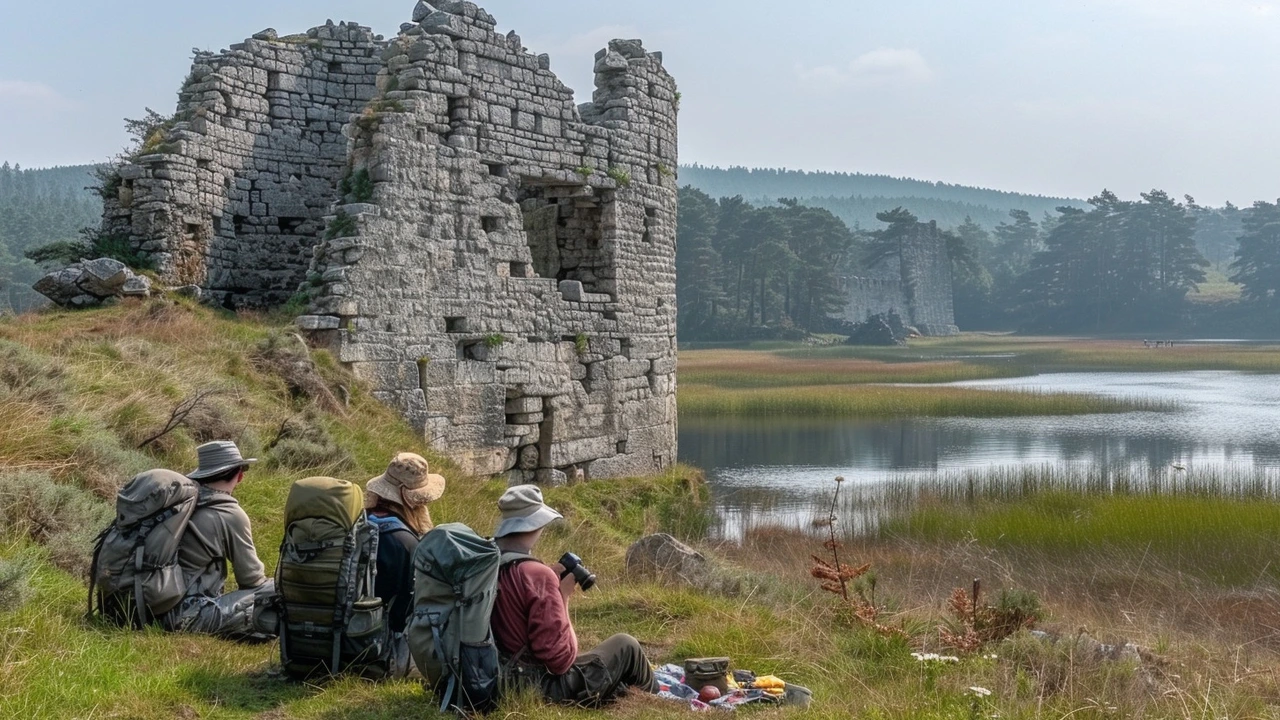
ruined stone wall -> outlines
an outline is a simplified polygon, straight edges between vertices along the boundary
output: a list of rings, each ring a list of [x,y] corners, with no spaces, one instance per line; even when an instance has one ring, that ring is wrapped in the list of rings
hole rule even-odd
[[[895,312],[908,324],[927,336],[944,336],[958,333],[954,319],[953,280],[945,238],[934,223],[919,223],[915,232],[903,242],[901,256],[887,259],[868,269],[859,270],[844,280],[845,303],[836,317],[852,323],[860,323],[875,315]]]
[[[945,238],[934,221],[917,225],[917,232],[903,245],[901,266],[904,292],[909,303],[911,323],[925,336],[941,336],[957,334],[954,315],[954,292],[951,265]]]
[[[168,283],[201,285],[215,301],[227,307],[281,305],[297,292],[346,167],[349,145],[343,127],[373,98],[383,44],[366,28],[345,23],[314,28],[305,34],[281,38],[268,30],[219,54],[199,53],[180,93],[175,125],[168,132],[145,143],[139,155],[119,169],[118,198],[107,204],[104,232],[129,238],[133,246],[151,257]]]
[[[235,49],[218,66],[202,56],[187,93],[214,107],[170,132],[171,151],[126,166],[135,196],[108,211],[107,226],[126,229],[160,259],[170,281],[201,283],[219,303],[280,302],[301,289],[311,306],[298,325],[372,383],[378,398],[400,409],[433,445],[476,474],[508,473],[517,483],[650,473],[674,463],[676,447],[675,173],[677,165],[676,88],[661,59],[634,40],[615,41],[597,55],[593,101],[580,105],[551,71],[549,57],[529,53],[515,34],[498,34],[492,16],[468,1],[420,2],[399,36],[385,44],[358,26],[319,27],[301,43],[263,36]],[[218,103],[228,75],[262,93],[263,101],[237,110],[256,119],[230,129]],[[179,227],[205,212],[212,242],[185,237]],[[294,181],[293,151],[308,157]],[[287,233],[280,217],[303,219]],[[350,78],[334,85],[329,79],[339,71]],[[215,149],[209,168],[197,164]],[[353,60],[334,60],[339,49]]]

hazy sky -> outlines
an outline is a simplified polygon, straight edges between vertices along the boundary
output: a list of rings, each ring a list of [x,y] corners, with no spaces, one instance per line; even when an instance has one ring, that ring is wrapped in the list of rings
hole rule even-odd
[[[682,162],[867,172],[1084,198],[1107,186],[1128,198],[1154,186],[1213,205],[1228,199],[1239,204],[1280,196],[1280,92],[1280,0],[962,0],[788,0],[491,0],[480,3],[498,18],[500,30],[516,29],[532,51],[552,53],[552,67],[585,101],[591,91],[591,55],[611,37],[642,37],[651,50],[662,50],[683,91]],[[220,49],[266,27],[296,33],[331,18],[357,20],[390,37],[410,15],[414,0],[224,0],[213,2],[67,0],[38,2],[10,0],[0,24],[0,158],[33,166],[100,161],[126,144],[121,118],[141,116],[144,105],[170,113],[193,48]]]

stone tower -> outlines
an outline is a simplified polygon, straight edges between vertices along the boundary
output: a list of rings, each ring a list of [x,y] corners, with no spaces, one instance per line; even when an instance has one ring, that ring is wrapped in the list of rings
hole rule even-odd
[[[286,38],[267,31],[218,55],[200,55],[181,94],[179,121],[154,149],[120,168],[119,200],[108,204],[103,231],[121,235],[155,259],[169,283],[200,285],[211,301],[230,307],[282,304],[292,298],[310,305],[298,325],[372,383],[378,397],[402,411],[433,445],[476,474],[508,473],[513,481],[555,482],[572,476],[607,477],[654,472],[674,462],[676,446],[675,242],[678,92],[661,59],[636,40],[615,40],[596,57],[593,101],[580,105],[550,70],[549,57],[527,53],[518,35],[496,33],[494,18],[470,2],[443,0],[419,5],[396,38],[386,42],[359,25],[331,24]]]

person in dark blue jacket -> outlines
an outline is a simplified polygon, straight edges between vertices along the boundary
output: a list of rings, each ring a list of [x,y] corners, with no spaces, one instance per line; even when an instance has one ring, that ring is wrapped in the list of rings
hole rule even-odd
[[[386,608],[388,625],[392,634],[399,670],[393,674],[402,675],[408,672],[408,651],[404,639],[404,633],[413,609],[414,572],[412,558],[421,537],[434,527],[427,505],[441,497],[445,489],[445,478],[429,472],[429,465],[425,458],[412,453],[401,453],[392,460],[385,473],[370,480],[365,488],[365,504],[367,516],[379,529],[375,592]]]

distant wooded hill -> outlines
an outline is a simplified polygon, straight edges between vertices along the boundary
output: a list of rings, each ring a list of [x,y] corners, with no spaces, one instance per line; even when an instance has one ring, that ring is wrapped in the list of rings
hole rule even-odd
[[[10,309],[23,310],[40,300],[29,287],[40,275],[40,269],[23,255],[31,249],[56,242],[77,240],[81,228],[99,225],[102,209],[101,199],[94,193],[86,188],[94,183],[93,166],[87,165],[30,170],[4,163],[0,165],[0,312]]]
[[[725,169],[690,164],[680,168],[680,184],[693,186],[714,198],[740,196],[756,204],[774,203],[781,198],[797,198],[805,205],[827,209],[853,227],[875,229],[881,226],[875,218],[876,213],[902,206],[924,221],[936,221],[941,227],[958,227],[967,217],[989,229],[1009,220],[1010,210],[1023,210],[1038,218],[1062,206],[1087,207],[1082,200],[1031,195],[936,182],[876,175],[735,167]]]

